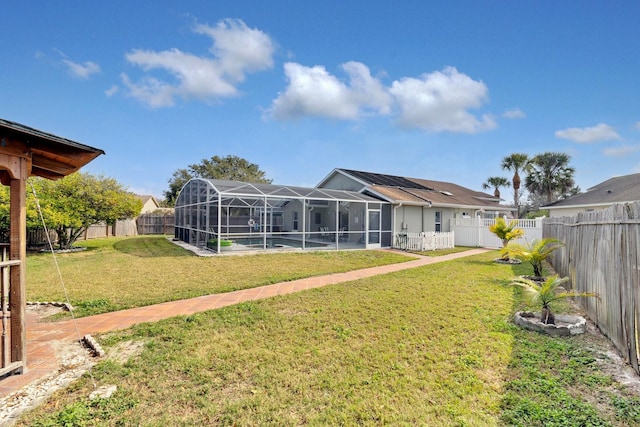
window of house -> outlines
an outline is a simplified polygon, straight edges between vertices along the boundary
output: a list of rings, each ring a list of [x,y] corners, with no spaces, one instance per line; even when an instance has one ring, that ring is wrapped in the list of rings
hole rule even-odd
[[[315,212],[315,223],[316,225],[320,225],[322,222],[322,217],[321,212]]]
[[[299,212],[295,211],[293,213],[293,230],[298,230],[298,223],[299,225],[298,217],[298,213]]]
[[[440,211],[435,211],[435,230],[436,232],[440,232],[442,227],[441,228],[442,216],[442,212]]]

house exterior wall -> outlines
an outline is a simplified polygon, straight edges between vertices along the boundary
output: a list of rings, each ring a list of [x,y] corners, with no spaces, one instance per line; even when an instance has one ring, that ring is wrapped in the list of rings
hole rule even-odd
[[[609,205],[596,206],[582,207],[575,207],[559,208],[549,209],[549,217],[576,216],[578,213],[591,210],[598,210],[607,208],[611,207],[610,203]]]
[[[362,184],[342,174],[336,173],[325,183],[322,186],[322,188],[351,191],[360,191],[364,188]]]
[[[150,198],[143,205],[141,212],[141,214],[154,212],[158,207],[158,206],[154,199]]]
[[[432,231],[436,231],[436,211],[441,212],[440,232],[446,232],[450,231],[450,227],[451,219],[455,217],[462,217],[462,213],[458,209],[435,207],[428,208],[420,206],[407,206],[403,205],[396,208],[392,206],[392,210],[395,211],[394,228],[395,232],[405,231],[408,233],[416,233]]]
[[[283,211],[283,230],[288,232],[295,231],[302,231],[303,223],[302,214],[303,216],[303,209],[301,201],[295,200],[286,205]],[[294,229],[294,220],[295,216],[294,212],[297,212],[297,228]]]

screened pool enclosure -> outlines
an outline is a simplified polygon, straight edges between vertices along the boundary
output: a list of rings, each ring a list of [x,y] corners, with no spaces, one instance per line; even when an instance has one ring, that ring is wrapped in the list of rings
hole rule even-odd
[[[218,252],[278,249],[340,249],[375,248],[391,246],[391,206],[387,203],[361,193],[333,190],[195,178],[189,181],[182,189],[177,199],[175,209],[175,238],[195,246]]]

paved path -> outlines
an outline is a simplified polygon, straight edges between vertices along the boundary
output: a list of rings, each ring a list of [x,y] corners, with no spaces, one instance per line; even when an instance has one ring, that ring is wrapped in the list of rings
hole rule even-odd
[[[63,340],[74,341],[88,334],[96,334],[111,331],[125,329],[135,324],[146,322],[152,322],[180,315],[186,315],[236,304],[246,301],[261,299],[364,278],[423,266],[440,262],[487,252],[487,249],[473,249],[468,251],[435,257],[421,257],[407,262],[301,279],[227,293],[210,295],[120,311],[80,318],[74,322],[70,320],[52,323],[38,323],[37,314],[27,312],[27,363],[28,369],[25,374],[13,376],[0,381],[0,398],[8,395],[27,385],[35,382],[58,371],[59,365],[52,343]]]

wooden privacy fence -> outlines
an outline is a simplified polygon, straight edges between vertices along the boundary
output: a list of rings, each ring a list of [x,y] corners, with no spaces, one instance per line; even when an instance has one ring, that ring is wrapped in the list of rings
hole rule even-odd
[[[640,203],[618,204],[608,209],[581,213],[574,217],[549,218],[544,221],[544,237],[556,237],[565,244],[564,249],[555,251],[548,260],[560,276],[569,276],[571,285],[576,291],[596,292],[600,298],[579,298],[579,303],[599,328],[613,343],[629,362],[636,372],[640,373],[639,332],[640,320]]]
[[[103,223],[90,226],[77,240],[85,240],[109,237],[123,237],[139,235],[173,235],[174,231],[174,213],[161,214],[142,214],[137,219],[121,220],[112,225]],[[27,245],[32,248],[46,246],[48,242],[46,234],[42,228],[37,229],[29,229],[27,232]],[[52,242],[57,242],[57,235],[54,230],[49,230],[50,238]]]
[[[393,248],[405,250],[420,251],[454,248],[455,242],[454,232],[422,232],[420,233],[398,233],[395,235]]]
[[[169,213],[152,213],[140,215],[137,220],[137,232],[141,235],[152,235],[156,234],[169,235],[173,235],[174,233],[175,216],[173,212]]]
[[[475,218],[452,218],[450,229],[455,232],[455,246],[482,247],[495,249],[503,247],[502,241],[494,234],[489,231],[489,227],[495,224],[495,219]],[[531,242],[535,239],[542,239],[542,218],[536,219],[521,219],[517,220],[517,228],[524,229],[525,235],[520,240]],[[507,219],[508,224],[511,220]]]

